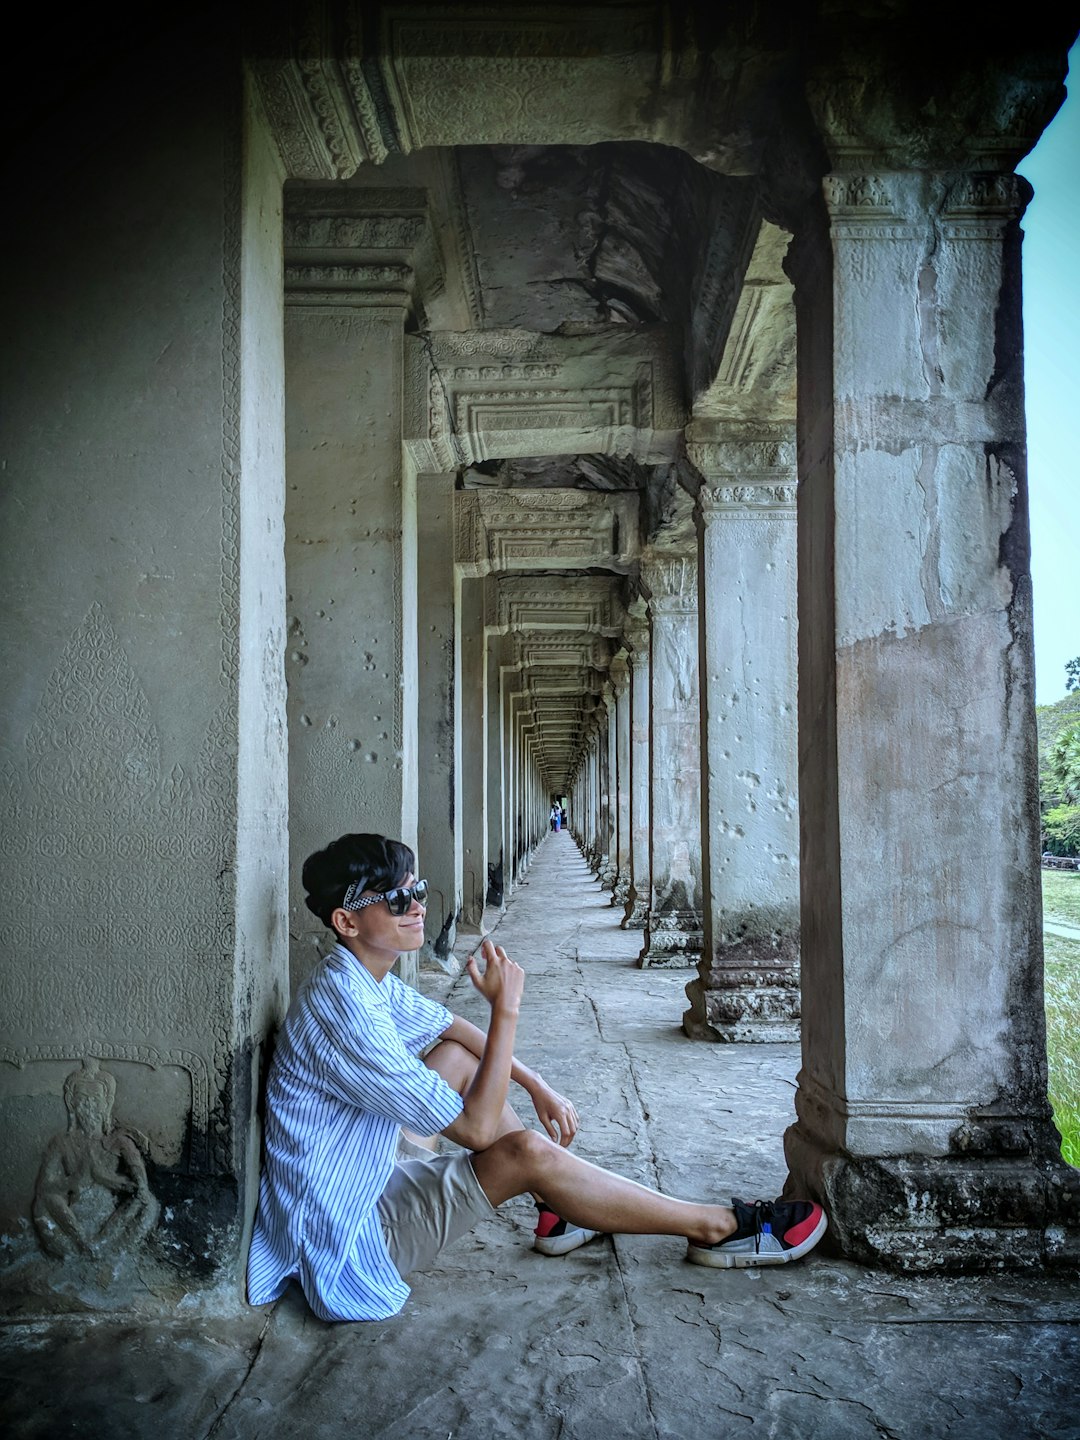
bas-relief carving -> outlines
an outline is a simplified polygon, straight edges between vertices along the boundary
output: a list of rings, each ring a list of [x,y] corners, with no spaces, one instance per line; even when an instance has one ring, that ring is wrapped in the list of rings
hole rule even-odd
[[[487,357],[511,358],[535,362],[556,358],[559,352],[554,342],[542,334],[522,330],[451,332],[439,334],[433,338],[433,351],[437,359],[458,357],[469,358],[479,355]]]
[[[286,289],[324,285],[359,288],[372,288],[407,291],[411,285],[412,271],[406,264],[304,264],[288,263],[283,270]]]
[[[648,602],[650,614],[656,614],[662,608],[674,610],[679,608],[696,609],[697,603],[698,574],[696,557],[667,557],[653,556],[643,560],[640,573],[642,582],[650,593]]]
[[[0,921],[0,941],[13,960],[0,971],[0,1003],[10,1044],[3,1054],[19,1063],[61,1051],[76,1038],[95,1033],[104,1044],[103,1054],[130,1054],[144,1046],[188,1070],[201,1124],[207,1123],[206,1075],[222,1076],[231,1041],[214,1023],[226,1010],[224,989],[229,971],[219,961],[233,951],[233,930],[227,885],[212,878],[227,875],[232,862],[231,785],[235,769],[235,738],[227,725],[224,701],[212,718],[198,765],[187,769],[177,763],[163,775],[158,739],[145,695],[101,605],[94,605],[71,638],[49,680],[26,740],[26,761],[7,763],[0,780],[7,821],[0,838],[7,878]],[[152,942],[148,940],[145,915],[155,914]],[[178,1039],[188,1059],[176,1060]],[[56,907],[58,895],[75,909]]]
[[[785,482],[777,483],[758,482],[754,483],[703,487],[697,497],[699,512],[706,522],[720,516],[766,519],[785,516],[794,518],[797,500],[797,485]]]
[[[949,239],[999,239],[1004,226],[1021,215],[1032,194],[1030,185],[1020,176],[979,171],[953,175],[928,175],[890,174],[864,175],[843,173],[825,176],[822,185],[835,233],[847,240],[905,240],[915,238],[936,221]],[[927,206],[926,186],[933,187],[932,205]]]
[[[291,208],[284,219],[284,242],[286,250],[298,248],[319,249],[410,249],[417,244],[424,234],[427,222],[422,215],[399,215],[383,213],[365,215],[292,213]]]
[[[654,7],[621,8],[617,28],[600,7],[576,11],[572,23],[536,6],[514,7],[513,24],[495,6],[454,21],[439,7],[383,6],[380,63],[384,84],[392,102],[403,149],[466,143],[587,143],[599,139],[646,137],[636,117],[636,104],[644,105],[654,85],[658,37]]]
[[[69,1073],[62,1090],[69,1117],[67,1131],[50,1139],[36,1180],[32,1208],[33,1221],[44,1251],[56,1258],[87,1256],[102,1258],[131,1251],[142,1241],[157,1221],[160,1206],[149,1190],[144,1162],[136,1138],[113,1122],[116,1077],[101,1068],[96,1058],[85,1058],[80,1069]]]

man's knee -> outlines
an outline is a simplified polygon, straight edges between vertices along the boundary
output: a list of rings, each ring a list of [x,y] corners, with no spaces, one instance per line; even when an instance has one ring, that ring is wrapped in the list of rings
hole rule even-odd
[[[529,1177],[543,1171],[553,1149],[558,1148],[546,1137],[530,1129],[523,1129],[500,1136],[488,1150],[488,1154],[497,1155],[498,1161],[516,1172]]]
[[[471,1081],[478,1063],[477,1058],[457,1041],[443,1040],[431,1048],[423,1058],[423,1063],[441,1075],[451,1087],[460,1093]]]

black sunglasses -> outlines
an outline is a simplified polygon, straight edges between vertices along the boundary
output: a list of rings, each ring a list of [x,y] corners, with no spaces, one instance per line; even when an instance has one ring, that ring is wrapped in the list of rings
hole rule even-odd
[[[400,917],[407,913],[414,899],[421,905],[426,905],[429,887],[426,879],[419,879],[410,887],[396,887],[388,891],[363,898],[359,898],[365,886],[353,883],[347,891],[342,901],[342,908],[355,913],[371,905],[385,901],[392,915]]]

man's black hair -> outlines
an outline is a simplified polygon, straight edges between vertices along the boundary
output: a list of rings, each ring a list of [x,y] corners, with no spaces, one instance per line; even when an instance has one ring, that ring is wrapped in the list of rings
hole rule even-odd
[[[303,866],[302,879],[307,907],[331,929],[331,913],[339,907],[350,885],[359,883],[362,889],[378,891],[391,889],[402,883],[408,873],[415,873],[415,857],[411,848],[399,841],[375,834],[346,834],[308,857]]]

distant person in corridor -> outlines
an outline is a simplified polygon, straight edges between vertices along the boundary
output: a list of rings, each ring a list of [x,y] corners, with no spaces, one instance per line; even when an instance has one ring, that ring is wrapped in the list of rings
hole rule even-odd
[[[805,1201],[732,1202],[731,1207],[669,1198],[569,1153],[579,1125],[575,1105],[512,1054],[526,974],[489,939],[467,963],[469,979],[491,1008],[487,1034],[390,974],[397,957],[423,945],[427,882],[416,878],[414,853],[401,842],[370,834],[349,834],[308,858],[302,871],[308,906],[334,933],[337,942],[296,994],[277,1042],[268,1080],[265,1143],[258,1212],[248,1262],[248,1298],[253,1305],[271,1302],[296,1278],[315,1314],[326,1320],[376,1320],[397,1314],[410,1294],[405,1276],[429,1267],[440,1250],[512,1197],[531,1192],[537,1208],[534,1248],[547,1256],[564,1255],[602,1233],[664,1234],[686,1238],[688,1261],[718,1268],[785,1263],[809,1252],[827,1228],[821,1206]],[[463,1149],[426,1158],[398,1159],[401,1131],[417,1139],[442,1134]],[[507,1101],[511,1080],[526,1092],[545,1134],[525,1128]]]

